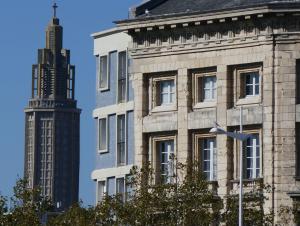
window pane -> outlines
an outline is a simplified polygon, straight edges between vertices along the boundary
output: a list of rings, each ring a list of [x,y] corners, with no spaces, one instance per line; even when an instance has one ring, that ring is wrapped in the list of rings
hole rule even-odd
[[[250,138],[247,139],[246,144],[246,167],[247,171],[246,175],[248,179],[251,179],[259,177],[260,165],[260,154],[259,139],[259,135],[257,134],[252,134]]]
[[[259,72],[253,72],[251,73],[241,74],[241,76],[246,76],[245,83],[246,81],[246,95],[251,96],[259,95]]]
[[[216,97],[216,76],[211,76],[207,77],[204,77],[203,82],[204,80],[204,89],[203,87],[204,93],[204,98],[203,96],[204,101],[210,101],[215,99]]]
[[[125,115],[119,115],[117,119],[117,143],[118,141],[117,148],[117,161],[118,165],[125,165],[126,163],[126,152],[125,141],[126,137],[125,122]]]
[[[119,79],[124,78],[126,78],[126,52],[124,51],[125,52],[120,52],[119,55],[119,61],[118,70],[119,68],[118,72],[118,75]]]
[[[99,122],[99,150],[106,150],[107,144],[107,132],[106,123],[106,119],[100,119]]]
[[[98,184],[98,192],[97,190],[98,194],[98,202],[101,202],[103,199],[106,191],[104,190],[106,190],[105,187],[105,181],[99,181]]]
[[[123,178],[118,178],[116,181],[116,191],[118,195],[120,195],[121,200],[124,201],[125,201],[125,179]]]
[[[215,138],[205,138],[201,140],[202,142],[202,167],[203,173],[207,180],[215,180],[216,178],[216,164],[214,164],[216,159],[216,142]]]
[[[175,100],[175,87],[174,80],[168,80],[164,81],[160,81],[159,83],[160,87],[160,104],[162,105],[166,104],[170,104],[174,102]]]
[[[107,71],[107,56],[101,56],[100,59],[100,69],[99,82],[99,86],[100,88],[104,88],[107,87],[107,74],[108,76]]]
[[[122,102],[124,102],[126,97],[126,75],[127,71],[126,58],[126,53],[125,51],[119,53],[119,57],[118,74],[118,99],[119,103]]]
[[[172,159],[172,155],[174,154],[174,141],[161,141],[163,142],[159,142],[159,147],[160,163],[161,175],[163,178],[163,182],[166,183],[172,183],[173,179],[174,169],[174,163]]]
[[[161,104],[163,105],[164,104],[168,104],[169,102],[169,98],[168,100],[169,96],[168,93],[162,93],[161,98]]]

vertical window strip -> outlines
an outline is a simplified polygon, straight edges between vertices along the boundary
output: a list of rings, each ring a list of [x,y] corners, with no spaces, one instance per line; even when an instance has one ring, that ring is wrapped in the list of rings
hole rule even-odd
[[[249,179],[254,179],[260,177],[260,154],[259,135],[257,134],[253,134],[246,142],[246,177]]]
[[[120,52],[118,56],[119,60],[118,58],[119,65],[118,63],[118,102],[121,103],[126,101],[126,96],[127,72],[127,55],[126,51],[122,51],[124,52]]]
[[[203,138],[201,144],[202,142],[202,170],[207,180],[212,181],[216,179],[216,142],[215,138]]]
[[[102,56],[98,59],[100,60],[99,65],[99,88],[101,89],[108,88],[108,59],[107,55],[103,56]]]
[[[126,189],[125,186],[125,178],[117,178],[116,181],[116,194],[120,196],[121,201],[125,202]]]
[[[101,119],[99,119],[99,139],[98,137],[99,143],[99,149],[100,151],[104,151],[107,150],[107,135],[108,137],[107,130],[107,119],[105,118]]]
[[[106,181],[98,181],[97,188],[97,194],[98,192],[97,196],[98,200],[97,201],[98,203],[102,201],[106,194]]]
[[[117,164],[118,166],[125,165],[126,165],[126,145],[125,147],[126,141],[126,124],[125,119],[126,121],[125,115],[119,115],[117,118]]]
[[[174,141],[162,141],[160,142],[159,143],[159,152],[160,156],[161,172],[161,176],[164,184],[165,183],[171,183],[173,182],[174,172],[174,163],[173,159],[174,151]]]

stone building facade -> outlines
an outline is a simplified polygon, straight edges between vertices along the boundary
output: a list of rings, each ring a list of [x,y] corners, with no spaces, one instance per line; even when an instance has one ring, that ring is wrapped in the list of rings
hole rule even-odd
[[[300,148],[297,142],[300,136],[300,1],[241,1],[153,0],[143,3],[134,9],[132,18],[117,22],[120,29],[125,29],[132,38],[132,43],[129,50],[132,61],[131,70],[133,81],[135,107],[134,112],[135,162],[139,166],[149,160],[158,175],[170,180],[170,169],[167,158],[173,153],[179,161],[198,160],[203,171],[207,178],[214,186],[217,192],[221,196],[238,192],[239,164],[239,143],[223,135],[214,135],[209,133],[215,121],[228,131],[239,130],[239,108],[243,107],[244,132],[252,135],[244,144],[244,187],[255,187],[261,181],[273,187],[265,207],[276,212],[282,204],[290,206],[300,193]],[[280,221],[276,214],[275,222]]]
[[[96,183],[96,203],[102,200],[104,195],[123,194],[123,199],[126,200],[126,195],[130,188],[126,186],[126,177],[129,173],[133,165],[134,157],[134,135],[133,131],[134,119],[134,108],[132,82],[130,79],[128,72],[129,61],[128,56],[128,45],[130,41],[130,36],[117,28],[112,29],[99,32],[92,35],[94,39],[94,54],[96,58],[96,106],[93,112],[93,117],[95,118],[97,131],[95,160],[96,158],[96,165],[91,177]]]
[[[79,182],[80,132],[80,114],[81,110],[77,108],[77,102],[75,99],[75,66],[70,64],[70,51],[63,48],[63,29],[55,13],[46,30],[46,48],[38,50],[38,63],[32,67],[32,94],[28,105],[25,109],[25,170],[24,174],[28,181],[28,186],[31,188],[39,186],[41,189],[42,196],[47,197],[52,201],[58,211],[66,210],[74,203],[78,202]],[[54,8],[56,11],[56,4]]]

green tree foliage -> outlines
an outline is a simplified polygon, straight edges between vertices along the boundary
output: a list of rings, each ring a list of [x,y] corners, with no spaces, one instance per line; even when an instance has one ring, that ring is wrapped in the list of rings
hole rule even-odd
[[[39,188],[28,189],[28,184],[26,180],[18,180],[14,188],[14,195],[11,199],[11,205],[12,203],[11,209],[8,210],[6,206],[7,201],[4,197],[0,198],[0,206],[1,210],[0,223],[1,226],[36,226],[40,225],[40,220],[43,214],[45,214],[51,207],[49,200],[42,198]]]
[[[131,191],[126,196],[126,201],[125,203],[121,195],[107,196],[95,207],[84,207],[82,203],[76,204],[71,207],[66,211],[61,213],[53,213],[51,203],[47,200],[43,199],[39,188],[28,189],[26,180],[22,180],[18,181],[14,189],[14,195],[11,200],[12,206],[9,210],[7,207],[7,198],[0,196],[0,226],[40,226],[42,217],[48,216],[47,226],[117,226],[121,225],[140,226],[157,226],[161,225],[168,226],[206,226],[215,223],[214,225],[237,225],[238,219],[238,195],[234,194],[226,197],[222,199],[217,195],[216,188],[212,188],[212,184],[206,181],[196,167],[187,168],[187,166],[177,163],[176,172],[172,177],[172,183],[157,183],[161,178],[155,178],[153,171],[148,164],[139,170],[136,166],[132,170],[132,174],[127,181],[127,186],[131,186]],[[245,225],[267,226],[273,224],[273,212],[265,212],[263,207],[266,200],[266,196],[270,191],[270,187],[262,185],[244,194],[244,221]],[[300,205],[296,203],[294,207],[282,207],[279,214],[284,220],[284,216],[290,222],[293,214],[296,223],[300,219],[299,215]]]
[[[88,208],[84,208],[81,203],[77,204],[74,204],[67,212],[60,214],[59,214],[55,217],[50,218],[47,225],[52,226],[73,226],[77,225],[81,226],[94,226],[96,225],[95,216],[95,212],[94,208],[90,207]]]

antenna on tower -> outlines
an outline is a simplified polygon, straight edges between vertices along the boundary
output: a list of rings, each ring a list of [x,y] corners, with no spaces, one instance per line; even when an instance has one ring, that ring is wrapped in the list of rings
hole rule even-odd
[[[56,18],[57,9],[58,7],[55,0],[53,2],[53,7],[52,5],[53,9],[53,17]]]

